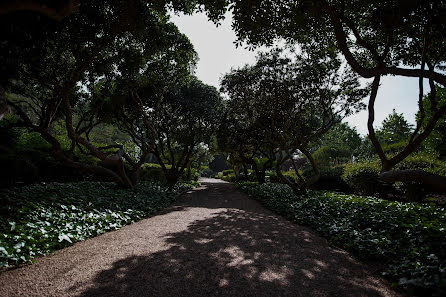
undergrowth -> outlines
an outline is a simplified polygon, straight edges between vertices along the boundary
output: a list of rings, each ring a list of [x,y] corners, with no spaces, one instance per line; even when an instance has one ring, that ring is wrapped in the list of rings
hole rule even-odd
[[[0,267],[19,264],[29,262],[38,255],[43,255],[55,250],[68,246],[77,241],[83,240],[121,227],[149,216],[166,207],[174,200],[177,194],[192,187],[185,185],[168,186],[154,183],[141,183],[132,190],[120,188],[113,183],[95,182],[81,182],[77,183],[42,183],[0,191]]]

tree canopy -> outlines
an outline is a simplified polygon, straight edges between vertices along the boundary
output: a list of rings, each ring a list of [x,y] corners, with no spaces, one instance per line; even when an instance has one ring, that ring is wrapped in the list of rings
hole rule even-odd
[[[255,65],[234,69],[222,78],[222,91],[230,97],[227,103],[229,125],[225,123],[229,134],[226,138],[225,147],[237,154],[238,158],[253,165],[257,171],[265,171],[267,164],[270,168],[274,161],[276,169],[285,161],[292,158],[297,149],[309,159],[315,171],[315,176],[307,181],[302,178],[300,187],[305,188],[316,181],[318,177],[318,171],[308,147],[311,141],[316,140],[329,130],[332,126],[363,107],[361,101],[368,91],[360,88],[357,76],[347,68],[342,68],[339,60],[335,58],[323,58],[317,59],[311,55],[304,53],[287,58],[282,51],[276,50],[268,53],[260,54]],[[263,168],[258,168],[254,158],[267,157],[270,162],[262,162]],[[278,176],[282,173],[277,169]]]
[[[190,75],[196,60],[196,54],[188,38],[179,32],[175,25],[170,22],[166,12],[153,10],[143,1],[92,1],[82,3],[78,13],[70,15],[60,22],[56,22],[30,14],[30,20],[24,24],[21,19],[1,18],[9,26],[1,26],[4,40],[1,44],[2,74],[1,83],[9,95],[8,101],[28,129],[40,133],[45,140],[51,144],[55,158],[68,166],[106,175],[123,185],[131,186],[135,183],[138,170],[146,157],[143,153],[128,173],[124,168],[122,147],[112,156],[108,150],[110,146],[102,148],[94,145],[89,139],[89,135],[96,126],[104,122],[110,122],[120,108],[129,103],[127,99],[132,97],[123,94],[134,94],[137,89],[144,90],[149,98],[160,101],[168,87],[166,83],[175,78],[180,80]],[[51,125],[58,119],[63,119],[70,145],[65,149],[52,132]],[[85,154],[92,155],[101,161],[99,165],[86,164],[76,161],[73,154],[76,149]],[[31,23],[36,27],[34,32]]]
[[[391,1],[387,0],[373,1],[367,0],[345,1],[338,0],[328,1],[324,0],[310,1],[281,1],[267,0],[260,3],[251,1],[224,1],[233,12],[234,16],[233,27],[237,34],[239,45],[245,42],[252,47],[272,44],[275,40],[282,39],[293,45],[297,44],[304,49],[329,53],[333,50],[342,55],[353,70],[364,78],[373,78],[368,106],[368,123],[369,137],[381,161],[381,169],[383,173],[390,170],[416,150],[432,131],[439,119],[446,114],[446,105],[440,104],[435,85],[446,86],[445,64],[446,60],[446,22],[446,2],[413,0],[409,1]],[[419,79],[419,97],[418,104],[420,111],[420,116],[406,146],[395,155],[388,156],[377,138],[373,124],[375,119],[374,105],[379,88],[381,77],[387,75],[413,77]],[[424,111],[422,100],[424,92],[423,79],[428,79],[430,87],[430,111]],[[422,126],[426,112],[431,114],[429,122]],[[397,178],[399,173],[405,178],[408,172],[392,172],[393,177]]]

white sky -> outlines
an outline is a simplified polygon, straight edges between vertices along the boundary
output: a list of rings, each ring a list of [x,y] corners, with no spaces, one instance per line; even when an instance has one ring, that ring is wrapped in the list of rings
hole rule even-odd
[[[228,13],[226,18],[218,28],[211,22],[207,18],[205,14],[198,13],[191,16],[181,15],[177,16],[173,15],[172,20],[178,27],[182,33],[186,34],[194,45],[200,59],[197,66],[196,76],[205,83],[219,88],[219,79],[232,68],[237,68],[247,64],[254,64],[257,51],[252,52],[240,47],[236,48],[234,44],[236,36],[231,27],[231,15]],[[386,76],[381,79],[381,84],[375,104],[375,126],[379,127],[384,118],[395,109],[397,113],[403,113],[407,121],[411,123],[415,123],[415,115],[417,110],[418,90],[418,79]],[[363,111],[346,119],[346,120],[352,127],[356,127],[357,131],[363,135],[367,135],[367,112]]]

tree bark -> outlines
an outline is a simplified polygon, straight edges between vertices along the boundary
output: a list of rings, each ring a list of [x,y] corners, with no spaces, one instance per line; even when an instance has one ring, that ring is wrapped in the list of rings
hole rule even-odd
[[[243,165],[243,170],[245,178],[248,178],[248,171],[247,167],[245,163],[243,163],[242,167]]]

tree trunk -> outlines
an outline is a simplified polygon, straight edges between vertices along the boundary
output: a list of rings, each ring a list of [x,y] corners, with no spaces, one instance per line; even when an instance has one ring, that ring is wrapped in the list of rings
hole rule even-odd
[[[187,171],[187,180],[191,180],[191,164],[188,164]]]
[[[257,180],[259,184],[261,184],[265,183],[265,171],[259,170],[256,169],[255,171]]]
[[[275,168],[276,169],[276,173],[278,177],[282,182],[283,183],[288,185],[293,191],[296,195],[298,195],[303,192],[299,185],[295,182],[291,182],[287,177],[282,174],[281,165],[278,161]]]
[[[171,170],[167,170],[167,172],[165,172],[166,179],[168,184],[176,184],[178,182],[180,175],[178,171],[179,170],[173,169],[169,169]]]
[[[239,177],[240,175],[240,170],[239,166],[233,166],[234,173],[236,177]]]
[[[249,175],[248,170],[246,164],[243,163],[243,170],[245,178],[248,178],[248,173]]]

